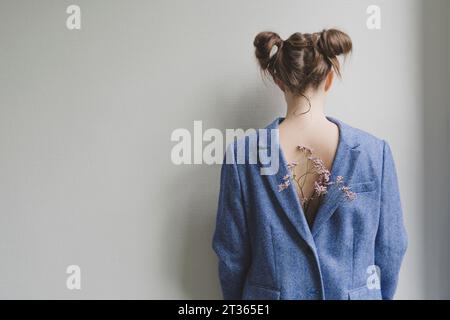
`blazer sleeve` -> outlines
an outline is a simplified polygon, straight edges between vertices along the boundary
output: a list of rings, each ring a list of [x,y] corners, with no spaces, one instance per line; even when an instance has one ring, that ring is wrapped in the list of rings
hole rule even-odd
[[[407,248],[408,240],[403,221],[403,216],[396,170],[392,153],[389,144],[383,139],[383,165],[381,183],[381,200],[380,217],[375,246],[375,263],[380,269],[381,291],[383,299],[393,299],[397,285],[400,268],[402,260]]]
[[[227,153],[232,152],[233,163],[226,164],[225,158],[221,169],[220,189],[216,221],[216,225],[213,237],[212,246],[219,259],[218,270],[224,300],[240,300],[242,297],[242,293],[247,271],[250,261],[250,249],[249,238],[247,230],[245,207],[243,203],[242,191],[235,159],[234,145],[233,143],[227,148]]]

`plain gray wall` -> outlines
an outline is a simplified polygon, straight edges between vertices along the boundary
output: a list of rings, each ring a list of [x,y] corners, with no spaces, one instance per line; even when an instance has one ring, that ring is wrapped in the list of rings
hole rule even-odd
[[[424,1],[422,14],[424,18],[422,31],[423,45],[422,57],[423,99],[423,140],[424,188],[423,192],[424,196],[423,224],[424,228],[425,289],[425,296],[431,299],[450,298],[449,262],[450,258],[449,251],[450,235],[449,237],[450,217],[448,202],[449,188],[449,172],[448,168],[450,164],[448,139],[449,135],[450,83],[450,25],[449,20],[450,8],[449,1]]]
[[[216,259],[211,247],[219,180],[220,165],[173,165],[170,158],[172,131],[177,128],[193,129],[193,120],[202,120],[204,128],[262,128],[275,117],[284,113],[284,101],[279,91],[269,82],[262,82],[253,54],[253,38],[260,30],[274,30],[287,37],[294,32],[312,32],[335,26],[347,31],[353,39],[355,51],[344,67],[344,81],[337,82],[328,102],[327,113],[389,141],[395,157],[410,244],[402,269],[397,298],[449,298],[448,278],[449,262],[448,148],[449,60],[449,2],[444,0],[349,1],[322,0],[244,1],[231,0],[151,1],[10,1],[1,0],[0,8],[0,298],[168,298],[220,298]],[[66,266],[78,264],[82,271],[82,290],[73,292],[66,288]],[[69,4],[78,4],[82,11],[82,30],[71,31],[66,28],[66,9]],[[366,26],[366,8],[374,3],[382,8],[382,30],[368,30]]]

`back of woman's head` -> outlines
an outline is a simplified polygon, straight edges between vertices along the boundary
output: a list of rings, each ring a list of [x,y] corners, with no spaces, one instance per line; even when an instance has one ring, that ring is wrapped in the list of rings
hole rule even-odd
[[[352,51],[352,43],[350,37],[345,33],[336,29],[329,29],[314,33],[294,33],[288,39],[284,40],[276,33],[267,31],[259,33],[254,40],[255,54],[263,71],[268,73],[272,76],[274,80],[278,79],[291,93],[299,95],[303,95],[306,90],[310,88],[317,89],[329,72],[333,69],[338,76],[340,76],[340,65],[337,57],[341,55],[345,56]]]

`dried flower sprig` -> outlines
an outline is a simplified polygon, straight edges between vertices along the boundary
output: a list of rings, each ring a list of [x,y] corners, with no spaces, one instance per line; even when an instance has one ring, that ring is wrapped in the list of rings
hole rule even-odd
[[[306,164],[306,171],[302,174],[298,176],[296,175],[295,170],[299,162],[294,160],[286,165],[290,173],[283,177],[283,182],[278,185],[280,192],[286,189],[290,186],[290,180],[292,179],[296,184],[301,196],[301,204],[305,211],[306,211],[311,200],[318,198],[324,195],[328,192],[328,186],[334,184],[344,193],[346,198],[350,201],[356,199],[356,193],[352,192],[348,186],[344,185],[344,176],[337,176],[335,181],[330,181],[331,174],[324,164],[323,160],[313,155],[313,150],[305,146],[298,145],[296,149],[305,155],[307,163]],[[308,174],[317,174],[318,178],[314,183],[314,191],[311,197],[308,198],[304,196],[303,189]],[[312,168],[310,168],[310,163],[312,164]],[[300,180],[304,177],[303,181]]]

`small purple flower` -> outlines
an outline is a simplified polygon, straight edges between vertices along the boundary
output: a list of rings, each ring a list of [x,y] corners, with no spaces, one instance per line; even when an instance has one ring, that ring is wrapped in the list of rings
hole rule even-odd
[[[330,184],[329,179],[329,175],[327,174],[323,174],[319,176],[318,180],[317,180],[319,184],[326,187],[327,186]]]
[[[349,201],[352,201],[356,199],[356,193],[355,193],[351,191],[350,191],[346,193],[345,194],[345,195]]]
[[[306,152],[309,154],[312,154],[313,149],[311,148],[307,148],[309,147],[299,145],[298,147],[297,145],[297,148],[299,151]]]
[[[324,167],[320,167],[316,169],[317,174],[322,175],[328,175],[328,176],[330,175],[329,171],[325,168]]]
[[[279,190],[278,191],[280,192],[288,188],[290,184],[290,181],[288,180],[284,180],[286,181],[278,185]]]
[[[315,193],[318,197],[322,195],[327,193],[327,187],[318,183],[316,180],[314,183],[314,187]]]
[[[339,189],[342,191],[343,191],[347,199],[351,201],[355,199],[356,199],[356,193],[352,192],[348,186],[344,186]]]
[[[338,184],[342,183],[344,178],[342,177],[344,176],[337,176],[336,181],[337,185]]]
[[[291,170],[296,166],[297,166],[298,162],[297,161],[293,161],[289,163],[288,162],[287,167],[290,171]]]
[[[322,159],[315,157],[311,157],[311,159],[313,163],[313,165],[318,171],[322,170],[327,170]]]

